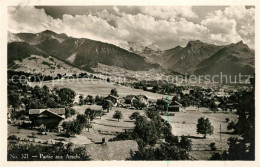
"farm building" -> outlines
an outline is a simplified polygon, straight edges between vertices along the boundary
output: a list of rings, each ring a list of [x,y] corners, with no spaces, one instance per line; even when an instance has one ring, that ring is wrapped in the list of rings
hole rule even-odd
[[[127,95],[125,98],[125,103],[128,104],[133,104],[134,99],[136,99],[136,96],[134,95]]]
[[[147,97],[144,95],[140,95],[142,94],[138,95],[127,95],[125,98],[125,102],[126,104],[130,104],[133,105],[134,100],[137,100],[147,105],[148,105],[149,102]]]
[[[52,129],[58,127],[59,123],[65,118],[65,108],[52,108],[48,109],[33,109],[29,110],[29,117],[32,122],[32,126],[36,127],[40,127],[42,125],[46,126],[47,129]]]
[[[182,104],[178,103],[180,102],[175,101],[170,105],[168,107],[168,112],[179,112],[183,111],[183,107]]]
[[[111,95],[109,95],[103,99],[107,101],[108,101],[108,100],[112,102],[113,104],[113,106],[117,106],[120,102],[119,97]]]

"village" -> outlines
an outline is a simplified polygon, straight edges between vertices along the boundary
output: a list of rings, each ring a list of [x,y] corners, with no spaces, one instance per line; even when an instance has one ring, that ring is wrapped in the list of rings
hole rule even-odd
[[[131,152],[138,151],[138,144],[135,137],[132,133],[136,130],[139,115],[151,117],[151,113],[156,115],[163,120],[163,126],[170,124],[171,133],[179,137],[184,136],[188,142],[190,148],[185,151],[189,152],[188,159],[210,159],[213,154],[222,152],[228,149],[228,145],[227,141],[229,137],[238,137],[233,131],[234,124],[239,120],[236,114],[238,99],[244,92],[240,90],[226,90],[222,88],[217,90],[205,89],[198,87],[192,87],[172,86],[164,89],[164,94],[158,94],[162,86],[154,86],[137,93],[138,89],[130,88],[114,83],[108,82],[106,86],[106,91],[99,94],[95,89],[96,94],[88,94],[78,91],[77,85],[71,86],[64,84],[59,88],[55,83],[55,87],[48,87],[48,81],[44,81],[40,88],[36,83],[27,84],[19,82],[15,84],[10,81],[8,85],[8,97],[9,103],[7,116],[8,118],[8,140],[9,145],[20,143],[31,143],[42,146],[61,145],[71,144],[75,147],[82,146],[86,149],[86,152],[92,160],[125,160],[131,158]],[[197,128],[197,123],[200,118],[208,120],[212,129],[208,134],[200,133]],[[173,89],[171,95],[165,95],[165,89]],[[93,84],[96,88],[100,87],[103,91],[103,85]],[[159,136],[155,143],[158,143]],[[83,86],[79,82],[78,86]],[[92,90],[86,86],[86,89]],[[128,90],[123,92],[124,88]],[[249,85],[246,90],[250,89]],[[209,153],[205,155],[205,151]]]

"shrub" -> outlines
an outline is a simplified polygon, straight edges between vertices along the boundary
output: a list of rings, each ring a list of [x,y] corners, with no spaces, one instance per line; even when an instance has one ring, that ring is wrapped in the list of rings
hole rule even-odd
[[[211,151],[216,151],[216,148],[215,143],[210,143],[210,145],[209,145],[211,149]]]
[[[227,127],[228,130],[231,130],[235,128],[235,123],[236,122],[233,121],[229,122],[229,123]]]
[[[20,138],[15,135],[12,135],[8,137],[8,140],[19,140]]]
[[[123,118],[121,111],[117,111],[119,110],[115,111],[114,116],[113,114],[113,118],[118,120],[119,123],[119,120]]]
[[[224,119],[227,121],[225,122],[229,122],[230,119],[228,118]]]
[[[138,119],[136,118],[140,116],[140,113],[139,112],[136,112],[132,113],[129,117],[129,119],[133,120],[136,119]]]

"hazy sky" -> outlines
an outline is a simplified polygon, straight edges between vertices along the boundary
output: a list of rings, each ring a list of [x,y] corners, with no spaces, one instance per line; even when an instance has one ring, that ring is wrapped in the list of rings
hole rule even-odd
[[[172,48],[178,45],[185,46],[189,40],[200,40],[204,42],[222,45],[233,43],[243,40],[249,47],[254,48],[255,24],[255,10],[253,7],[237,6],[189,6],[145,7],[123,6],[101,6],[97,7],[93,6],[83,7],[69,6],[39,6],[35,7],[31,6],[25,7],[9,7],[8,11],[9,15],[8,25],[9,31],[14,33],[25,32],[37,33],[48,29],[58,33],[65,33],[70,36],[81,38],[87,38],[97,40],[114,44],[127,49],[131,46],[135,48],[146,46],[154,48],[167,49]]]

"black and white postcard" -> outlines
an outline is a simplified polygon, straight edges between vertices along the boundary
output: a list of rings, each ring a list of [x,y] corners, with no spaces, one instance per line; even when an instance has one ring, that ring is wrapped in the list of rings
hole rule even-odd
[[[221,2],[208,3],[204,1],[188,2],[170,1],[166,2],[144,1],[137,2],[103,1],[53,1],[1,1],[2,16],[1,41],[1,117],[1,161],[5,166],[36,165],[40,166],[57,165],[71,166],[73,164],[81,166],[165,166],[169,167],[182,166],[259,166],[259,131],[257,99],[258,89],[256,85],[259,44],[257,36],[257,19],[258,7],[255,1],[249,2]]]

